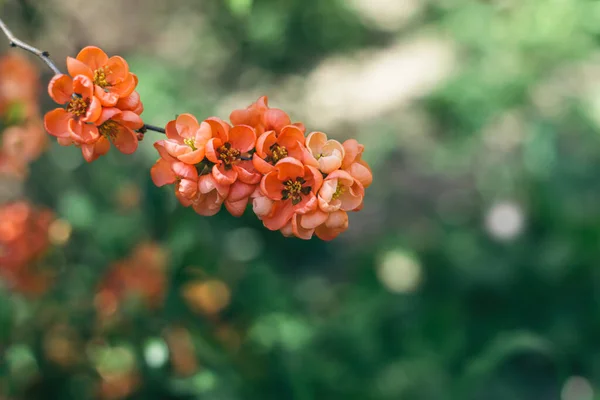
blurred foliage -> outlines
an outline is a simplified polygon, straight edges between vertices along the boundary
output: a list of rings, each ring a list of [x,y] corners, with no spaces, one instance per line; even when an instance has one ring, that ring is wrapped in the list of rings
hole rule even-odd
[[[406,1],[406,18],[382,26],[355,5],[369,1],[269,0],[230,0],[206,2],[149,3],[110,24],[111,31],[124,32],[128,21],[150,27],[139,36],[122,33],[122,43],[109,50],[124,55],[140,79],[139,89],[146,107],[143,117],[155,125],[185,111],[208,117],[231,92],[275,87],[291,75],[302,81],[326,59],[347,56],[346,62],[360,64],[365,50],[388,51],[390,45],[429,35],[450,42],[457,57],[451,73],[424,95],[381,111],[356,123],[353,114],[329,136],[355,132],[368,144],[364,157],[376,167],[363,212],[350,216],[350,230],[332,243],[286,239],[263,228],[251,214],[238,219],[224,213],[205,219],[177,205],[173,194],[153,186],[148,171],[156,157],[149,132],[139,152],[129,158],[113,152],[93,165],[83,164],[79,151],[55,145],[31,166],[24,192],[31,202],[50,208],[71,228],[68,242],[53,246],[54,286],[41,297],[28,297],[5,286],[0,290],[0,399],[14,399],[467,399],[593,399],[593,389],[600,393],[600,271],[600,184],[593,168],[600,160],[600,55],[598,51],[600,3],[587,0],[450,0]],[[114,38],[100,29],[95,37],[85,30],[89,13],[54,0],[48,5],[5,1],[6,20],[27,38],[43,41],[45,33],[62,30],[56,42],[72,48]],[[152,37],[149,20],[182,27],[181,36]],[[169,45],[179,51],[184,42],[189,52],[169,58]],[[378,0],[384,15],[397,2]]]

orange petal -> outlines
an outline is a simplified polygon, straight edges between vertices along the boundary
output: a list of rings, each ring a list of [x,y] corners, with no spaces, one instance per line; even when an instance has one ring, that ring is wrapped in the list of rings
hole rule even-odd
[[[304,166],[301,162],[296,159],[290,157],[286,157],[278,162],[275,167],[278,173],[277,178],[281,181],[285,181],[289,179],[295,179],[298,177],[302,177],[305,175]]]
[[[278,141],[275,131],[269,131],[264,133],[259,136],[256,142],[256,152],[260,157],[262,159],[266,158],[268,154],[270,147]]]
[[[256,134],[254,130],[250,127],[246,125],[235,125],[229,132],[229,141],[233,148],[237,149],[243,153],[247,152],[254,148],[256,143]]]
[[[73,78],[73,92],[80,95],[84,99],[91,98],[94,92],[94,85],[92,81],[87,77],[82,75],[79,75]]]
[[[211,127],[212,131],[212,138],[219,138],[223,143],[228,141],[229,138],[228,133],[229,135],[230,126],[224,121],[218,118],[214,117],[210,117],[205,120]]]
[[[365,189],[370,186],[372,182],[373,178],[371,170],[368,167],[365,162],[356,162],[351,164],[347,170],[354,178],[362,184]]]
[[[273,206],[273,201],[268,198],[264,196],[260,196],[253,199],[253,211],[259,219],[265,216],[270,214]]]
[[[90,104],[86,113],[81,119],[82,121],[87,122],[96,122],[101,115],[102,109],[100,102],[96,96],[92,96]]]
[[[113,85],[109,87],[110,92],[115,93],[119,98],[123,98],[127,97],[133,93],[136,87],[136,82],[132,74],[128,74],[122,81]]]
[[[116,105],[116,107],[123,110],[127,110],[134,111],[140,104],[141,106],[140,96],[138,92],[134,90],[129,96],[119,99]],[[140,113],[135,112],[139,115]]]
[[[299,145],[304,145],[305,141],[304,135],[300,129],[292,125],[288,125],[283,128],[280,133],[276,141],[281,145],[289,149],[297,147]]]
[[[232,124],[235,125],[240,125],[251,124],[251,119],[252,113],[250,110],[246,109],[237,109],[239,110],[235,110],[230,114],[229,118]]]
[[[217,153],[217,149],[223,144],[220,139],[216,138],[212,138],[207,142],[205,150],[205,154],[208,160],[214,163],[218,163],[221,161],[220,160]]]
[[[124,154],[131,154],[137,150],[138,144],[138,139],[136,134],[129,128],[123,125],[119,124],[119,127],[113,140],[115,147]]]
[[[311,229],[307,229],[302,226],[300,222],[303,216],[296,214],[292,218],[292,230],[295,236],[301,239],[306,240],[310,240],[312,237],[314,232],[314,228]]]
[[[120,122],[123,125],[134,130],[139,129],[143,126],[143,121],[139,115],[131,111],[126,110],[121,113],[116,120]]]
[[[304,214],[300,220],[302,228],[309,229],[314,229],[320,225],[326,222],[328,217],[328,213],[323,212],[317,209],[316,211]]]
[[[82,154],[84,158],[88,163],[93,161],[98,158],[94,151],[94,144],[82,144],[81,147]]]
[[[252,161],[244,160],[233,166],[233,168],[237,171],[238,175],[238,179],[245,183],[254,185],[259,183],[262,177],[262,174],[258,173],[254,168]]]
[[[172,170],[169,162],[166,161],[161,158],[154,165],[151,169],[151,174],[152,180],[155,185],[159,187],[169,184],[175,183],[178,180],[175,174]]]
[[[278,179],[277,172],[273,171],[274,172],[269,173],[262,178],[260,186],[262,192],[268,197],[272,200],[282,200],[282,192],[285,188],[280,179]]]
[[[133,78],[129,73],[129,68],[127,63],[122,57],[118,56],[114,56],[109,58],[107,62],[105,71],[106,75],[106,79],[108,83],[114,86],[122,82],[127,79],[130,80],[133,86],[134,82]],[[130,92],[121,97],[127,96]]]
[[[192,180],[197,181],[198,177],[198,173],[195,167],[181,162],[175,162],[171,164],[171,168],[178,177]]]
[[[98,129],[95,125],[82,123],[83,122],[70,119],[68,125],[69,132],[72,140],[77,143],[86,144],[94,144],[100,137]]]
[[[261,158],[255,153],[253,156],[252,162],[254,167],[258,172],[262,174],[266,174],[274,170],[274,166],[269,163],[265,161]]]
[[[247,197],[235,202],[232,201],[228,198],[224,203],[226,208],[230,213],[232,215],[236,217],[241,217],[245,211],[248,203],[248,199]]]
[[[311,132],[306,138],[306,146],[312,155],[316,157],[320,156],[323,152],[323,148],[327,141],[327,135],[322,132]]]
[[[176,128],[179,135],[180,136],[185,139],[188,138],[194,138],[196,132],[199,128],[199,124],[197,119],[193,115],[188,113],[184,113],[179,115],[176,120]]]
[[[116,108],[103,108],[101,112],[101,114],[97,121],[94,123],[98,126],[111,119],[115,118],[121,114],[120,110]]]
[[[235,182],[238,176],[237,172],[233,169],[226,170],[222,164],[218,164],[213,166],[212,172],[213,176],[217,182],[217,183],[222,184],[231,184]]]
[[[318,169],[311,166],[306,166],[306,173],[303,178],[310,182],[310,185],[312,189],[311,191],[316,194],[321,187],[323,183],[323,176]]]
[[[83,75],[87,77],[93,81],[93,72],[89,66],[82,62],[76,59],[71,57],[67,57],[67,67],[69,74],[73,77],[79,75]]]
[[[263,217],[263,223],[266,228],[270,230],[276,231],[282,228],[289,222],[292,217],[294,213],[294,208],[291,201],[279,201],[274,204],[271,215]]]
[[[44,125],[46,130],[52,135],[56,137],[62,138],[66,138],[71,137],[68,128],[68,121],[72,118],[71,114],[67,112],[61,108],[57,108],[45,114],[44,119]]]
[[[51,98],[56,102],[60,104],[64,104],[70,101],[71,97],[73,93],[73,83],[72,78],[64,74],[56,75],[50,80],[48,87],[48,92]]]
[[[319,168],[323,173],[328,174],[333,172],[337,170],[341,167],[342,161],[341,155],[329,155],[327,156],[323,156],[318,159],[319,164]]]
[[[306,129],[304,124],[300,122],[297,122],[292,124],[292,125],[298,127],[304,136],[304,132],[305,134]]]
[[[179,143],[183,143],[182,139],[179,135],[177,131],[176,124],[176,120],[171,120],[166,124],[165,129],[167,138],[175,141]]]
[[[104,89],[97,85],[95,85],[95,89],[94,93],[96,97],[100,100],[101,105],[105,107],[112,107],[116,105],[118,101],[119,97],[117,94],[110,92],[105,91]]]
[[[288,115],[282,110],[273,108],[266,111],[263,115],[263,123],[266,130],[274,130],[278,133],[284,126],[292,124]]]
[[[316,236],[325,241],[330,241],[336,238],[342,231],[337,229],[329,228],[327,227],[323,224],[315,229],[315,232]]]
[[[205,148],[201,148],[194,151],[188,151],[187,153],[181,154],[177,156],[178,159],[186,164],[195,165],[201,162],[204,158],[205,154]],[[189,146],[188,149],[189,150]]]
[[[170,155],[166,148],[165,144],[169,141],[166,140],[162,140],[155,142],[154,145],[155,148],[158,152],[161,158],[171,163],[176,161],[176,159]]]
[[[99,68],[107,64],[108,56],[102,50],[97,47],[93,46],[87,46],[79,52],[76,58],[80,61],[87,65],[94,71]]]
[[[228,200],[234,202],[247,198],[253,193],[255,189],[255,185],[249,185],[237,180],[231,185],[228,197]]]
[[[344,149],[345,153],[342,165],[342,168],[346,169],[354,162],[359,155],[361,150],[361,145],[354,139],[347,139],[343,144]]]

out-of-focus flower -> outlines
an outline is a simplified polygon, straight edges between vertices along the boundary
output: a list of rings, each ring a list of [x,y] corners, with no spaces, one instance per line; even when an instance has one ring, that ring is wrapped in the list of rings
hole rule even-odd
[[[24,57],[15,53],[11,53],[0,57],[0,115],[6,117],[6,113],[19,108],[18,112],[23,119],[37,115],[38,111],[38,98],[40,85],[38,71],[34,64]]]
[[[190,282],[185,285],[182,290],[182,294],[187,304],[193,311],[210,315],[218,313],[226,307],[229,303],[231,294],[229,289],[226,284],[219,280],[200,281]]]
[[[112,265],[98,287],[95,303],[99,315],[103,317],[110,317],[118,311],[122,303],[131,297],[139,298],[146,307],[155,308],[161,305],[163,300],[166,282],[166,271],[168,258],[165,250],[155,243],[143,243],[134,249],[131,256]]]
[[[8,283],[9,287],[30,295],[40,295],[50,286],[52,277],[50,271],[42,269],[41,261],[49,248],[49,227],[55,217],[49,210],[41,209],[37,210],[26,202],[22,201],[0,206],[0,277]]]

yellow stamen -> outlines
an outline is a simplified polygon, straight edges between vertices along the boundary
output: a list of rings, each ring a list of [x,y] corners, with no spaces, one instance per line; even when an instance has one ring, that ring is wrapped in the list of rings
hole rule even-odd
[[[115,137],[119,127],[117,123],[111,120],[108,120],[99,126],[98,129],[100,134],[107,138],[114,138]]]
[[[110,85],[109,84],[106,77],[106,72],[103,67],[101,67],[94,71],[94,84],[95,84],[103,88],[104,88]]]
[[[183,140],[186,145],[190,147],[193,151],[196,151],[198,149],[195,147],[194,140],[192,138],[188,138]]]
[[[336,200],[337,199],[346,191],[346,187],[342,186],[341,183],[338,182],[336,190],[332,196],[332,200]]]
[[[224,145],[220,146],[217,150],[219,159],[224,163],[225,169],[231,169],[234,163],[240,160],[241,153],[238,149],[232,148],[230,143],[226,142]]]
[[[297,177],[295,181],[290,179],[284,182],[284,190],[282,190],[282,200],[292,199],[292,204],[296,205],[302,201],[302,195],[307,195],[311,192],[312,188],[309,186],[302,187],[307,182],[301,177]]]
[[[75,97],[70,100],[71,101],[67,104],[66,111],[72,114],[77,117],[78,117],[86,113],[90,103],[90,99],[84,99],[80,97]]]
[[[287,150],[284,146],[280,146],[277,144],[273,144],[270,148],[271,152],[271,156],[269,157],[268,157],[267,161],[271,161],[274,165],[275,164],[280,160],[288,156],[288,154]]]

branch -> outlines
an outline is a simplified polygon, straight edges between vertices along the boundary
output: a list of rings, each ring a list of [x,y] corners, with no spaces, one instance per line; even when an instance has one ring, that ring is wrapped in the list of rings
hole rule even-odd
[[[61,72],[58,68],[49,57],[49,52],[40,50],[26,43],[15,37],[5,24],[1,18],[0,20],[0,27],[8,39],[11,47],[17,47],[29,52],[37,56],[42,59],[55,74],[61,74]]]
[[[152,131],[158,132],[164,134],[166,133],[164,128],[159,127],[157,126],[146,124],[141,128],[140,127],[139,132],[144,133],[149,130]]]

